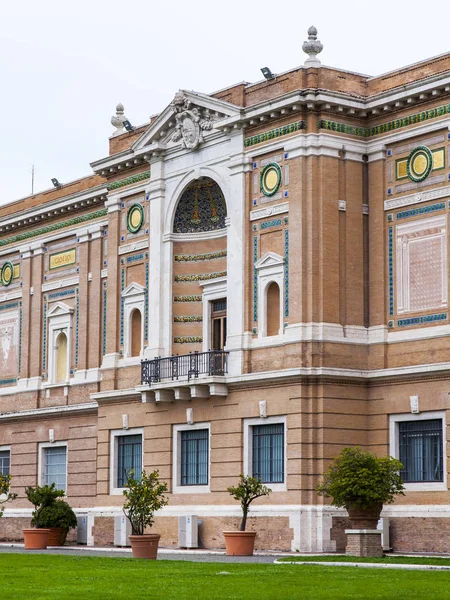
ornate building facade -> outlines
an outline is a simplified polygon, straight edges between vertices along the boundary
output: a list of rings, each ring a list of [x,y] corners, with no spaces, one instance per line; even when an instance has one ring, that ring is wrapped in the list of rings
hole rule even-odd
[[[209,95],[183,91],[151,122],[133,130],[118,105],[109,155],[92,163],[93,175],[0,207],[0,472],[13,475],[13,489],[21,495],[0,522],[0,538],[19,540],[32,512],[23,495],[24,486],[56,482],[80,516],[86,516],[88,544],[114,543],[114,517],[121,514],[122,492],[128,469],[157,469],[170,486],[170,503],[155,520],[164,545],[177,545],[178,516],[194,514],[201,518],[200,537],[204,547],[223,547],[222,531],[237,523],[239,509],[225,490],[244,472],[262,477],[273,493],[254,506],[250,526],[258,529],[257,548],[324,552],[345,547],[346,512],[330,506],[314,492],[319,476],[344,446],[355,445],[403,460],[406,495],[384,509],[394,550],[447,551],[450,528],[447,425],[450,385],[450,326],[448,304],[448,223],[450,208],[450,53],[373,78],[321,65],[316,55],[321,49],[311,28],[305,65],[253,84],[240,83]]]

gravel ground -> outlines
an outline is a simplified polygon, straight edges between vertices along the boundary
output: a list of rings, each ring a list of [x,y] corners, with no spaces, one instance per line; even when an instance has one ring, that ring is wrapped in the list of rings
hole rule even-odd
[[[195,551],[190,551],[176,550],[160,548],[158,552],[158,558],[161,560],[181,560],[197,562],[245,563],[273,563],[275,559],[280,556],[289,554],[258,554],[251,557],[229,557],[219,551],[217,553],[199,550]],[[0,544],[0,553],[54,554],[70,556],[96,556],[111,557],[132,558],[131,550],[111,549],[96,549],[84,547],[53,547],[46,550],[25,550],[21,545],[14,545]]]

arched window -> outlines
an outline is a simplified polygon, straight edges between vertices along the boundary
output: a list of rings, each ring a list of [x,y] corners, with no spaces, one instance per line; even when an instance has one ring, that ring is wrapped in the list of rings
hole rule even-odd
[[[131,313],[130,326],[130,332],[131,338],[130,342],[131,356],[136,357],[140,355],[142,350],[142,319],[140,310],[136,309]]]
[[[226,206],[223,194],[219,186],[211,179],[207,177],[202,177],[190,183],[182,194],[178,203],[174,219],[173,233],[191,233],[215,230],[224,228],[227,214]]]
[[[280,288],[276,282],[271,282],[267,289],[267,316],[266,320],[267,326],[267,336],[271,336],[278,335],[280,331]]]
[[[68,380],[67,357],[68,359],[68,342],[66,334],[64,332],[60,332],[56,340],[56,383],[65,382]]]

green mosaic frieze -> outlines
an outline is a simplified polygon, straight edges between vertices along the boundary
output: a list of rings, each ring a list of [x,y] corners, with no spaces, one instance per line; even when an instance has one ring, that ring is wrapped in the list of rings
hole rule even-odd
[[[443,116],[450,113],[450,103],[435,108],[423,111],[398,119],[397,119],[368,128],[356,127],[345,123],[328,120],[319,120],[318,125],[318,129],[325,129],[362,137],[369,137],[390,132],[415,124],[421,123],[425,121]]]
[[[177,344],[196,343],[201,343],[203,339],[202,337],[198,336],[179,336],[173,338],[173,342]]]
[[[202,322],[203,320],[203,316],[201,315],[184,315],[180,316],[175,316],[173,320],[175,324],[176,323],[191,323]]]
[[[300,130],[306,129],[306,121],[300,120],[265,132],[263,132],[245,139],[244,142],[244,146],[248,147],[267,141],[281,137]]]
[[[137,174],[124,179],[119,180],[109,183],[107,186],[108,191],[110,191],[142,181],[150,178],[150,170],[142,173]]]
[[[10,244],[15,243],[62,229],[76,225],[98,218],[107,216],[107,209],[102,209],[91,213],[43,227],[27,232],[22,233],[0,240],[0,247]]]
[[[202,302],[202,295],[178,295],[173,297],[173,301],[176,302],[182,302],[180,303],[189,302]]]
[[[174,275],[174,282],[188,282],[205,281],[222,277],[224,277],[227,275],[227,271],[222,271],[220,272],[206,273],[200,274],[196,274]]]
[[[217,252],[200,254],[183,254],[174,256],[174,262],[193,262],[213,260],[222,258],[227,256],[227,250]]]

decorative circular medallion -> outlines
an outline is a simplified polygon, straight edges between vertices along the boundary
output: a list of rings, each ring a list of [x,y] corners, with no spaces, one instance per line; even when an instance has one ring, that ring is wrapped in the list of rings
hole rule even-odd
[[[10,285],[13,279],[14,275],[14,268],[12,263],[8,261],[4,263],[1,272],[0,276],[2,285],[6,286]]]
[[[128,210],[127,217],[127,226],[128,230],[132,233],[137,233],[141,228],[143,224],[144,220],[144,210],[141,204],[137,203],[131,206]]]
[[[425,146],[419,146],[411,152],[407,160],[407,172],[410,179],[415,182],[420,182],[427,178],[432,169],[433,161],[433,157],[431,151]]]
[[[269,197],[273,196],[278,190],[281,184],[282,177],[281,170],[280,166],[276,163],[270,163],[264,167],[261,173],[260,180],[260,185],[262,193],[266,196]]]

